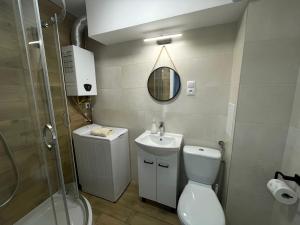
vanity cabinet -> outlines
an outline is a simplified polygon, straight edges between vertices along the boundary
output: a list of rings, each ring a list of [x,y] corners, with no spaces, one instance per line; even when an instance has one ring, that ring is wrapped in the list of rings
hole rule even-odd
[[[139,154],[138,164],[139,184],[139,195],[144,198],[156,201],[156,166],[157,168],[156,160],[155,156],[152,155],[140,149]]]
[[[149,199],[155,201],[173,208],[176,208],[177,204],[177,189],[179,165],[179,152],[173,152],[166,155],[157,155],[151,154],[139,148],[138,155],[138,166],[139,188],[139,196],[143,198]]]

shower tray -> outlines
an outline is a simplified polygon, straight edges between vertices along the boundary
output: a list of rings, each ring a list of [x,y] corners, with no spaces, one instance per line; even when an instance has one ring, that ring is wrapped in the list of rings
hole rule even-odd
[[[14,224],[15,225],[54,225],[56,224],[54,220],[52,204],[51,198],[48,198],[38,206]],[[90,204],[85,197],[82,196],[81,199],[76,200],[71,196],[67,196],[67,203],[70,217],[70,221],[72,225],[92,225],[92,212]],[[66,223],[63,200],[62,199],[62,195],[58,192],[53,195],[56,212],[57,224],[60,225],[68,225]],[[85,211],[86,211],[88,215],[85,215]]]

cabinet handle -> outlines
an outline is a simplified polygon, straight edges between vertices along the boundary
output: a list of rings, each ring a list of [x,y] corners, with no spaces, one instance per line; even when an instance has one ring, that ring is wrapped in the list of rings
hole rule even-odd
[[[158,166],[165,168],[169,168],[169,165],[164,165],[159,163]]]
[[[153,164],[155,162],[152,162],[144,160],[144,163],[149,164]]]
[[[127,133],[122,133],[124,134],[121,134],[117,137],[119,138],[126,134]]]

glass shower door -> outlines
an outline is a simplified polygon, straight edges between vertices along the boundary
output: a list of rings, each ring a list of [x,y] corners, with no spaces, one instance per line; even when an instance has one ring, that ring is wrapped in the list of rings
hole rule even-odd
[[[40,0],[40,10],[42,22],[48,21],[51,16],[53,23],[49,26],[42,28],[43,34],[45,50],[45,53],[48,64],[50,86],[55,119],[59,146],[59,151],[61,155],[61,162],[66,191],[67,202],[72,209],[76,205],[77,209],[81,209],[83,216],[78,220],[77,218],[76,223],[81,224],[87,224],[89,218],[87,204],[78,191],[78,187],[73,147],[71,133],[71,129],[69,117],[68,103],[66,94],[63,70],[61,54],[61,44],[66,45],[70,45],[69,37],[66,33],[66,22],[70,23],[69,19],[67,16],[64,21],[58,22],[58,14],[53,15],[53,11],[49,10],[45,10],[45,7],[49,6],[44,0]],[[70,210],[71,222],[75,222],[75,221],[72,221],[72,215],[74,215],[74,211]],[[62,38],[60,37],[60,33],[62,34]]]
[[[43,39],[39,17],[38,5],[36,0],[0,0],[0,6],[1,10],[0,19],[0,95],[0,184],[0,225],[10,225],[19,220],[18,224],[70,224],[66,200],[64,181],[61,162],[54,114],[49,83],[47,65],[43,43]],[[37,216],[25,221],[24,216],[33,213],[42,206],[45,216],[41,222]]]
[[[64,180],[66,188],[68,194],[72,195],[72,197],[78,198],[79,196],[77,185],[77,180],[76,171],[74,166],[74,162],[72,142],[71,131],[69,117],[67,97],[66,95],[64,79],[61,56],[61,52],[59,30],[59,25],[57,22],[57,15],[55,14],[53,18],[55,20],[54,23],[46,28],[42,29],[44,38],[45,52],[47,61],[52,63],[48,64],[50,86],[56,124],[58,139],[59,146],[60,150],[62,167]],[[48,20],[49,16],[48,14],[42,14],[42,21]]]
[[[48,153],[45,160],[48,165],[51,161],[54,166],[46,168],[50,170],[48,179],[51,185],[51,189],[52,193],[51,197],[51,201],[54,212],[55,218],[57,223],[61,225],[70,224],[70,220],[67,203],[65,186],[60,149],[60,144],[58,141],[58,136],[56,120],[56,116],[54,111],[53,102],[53,95],[52,95],[49,77],[49,72],[47,63],[46,58],[45,48],[39,11],[38,0],[32,0],[33,4],[36,29],[36,34],[35,36],[36,40],[28,41],[27,40],[28,44],[34,46],[34,51],[38,51],[40,62],[40,73],[38,73],[37,81],[42,87],[44,94],[41,99],[37,100],[37,102],[43,103],[48,107],[42,115],[47,115],[43,124],[43,129],[42,134],[44,143],[48,151],[45,151]],[[25,4],[29,4],[27,0],[18,0]],[[23,25],[23,29],[25,30],[29,29],[27,27]],[[26,14],[27,19],[31,14]],[[30,56],[27,58],[31,58],[31,54]]]

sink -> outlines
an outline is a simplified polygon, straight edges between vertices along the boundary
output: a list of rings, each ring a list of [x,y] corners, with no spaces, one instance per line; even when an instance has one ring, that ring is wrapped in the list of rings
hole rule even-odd
[[[169,133],[164,133],[163,137],[158,134],[153,134],[152,135],[150,131],[145,131],[145,132],[135,139],[136,144],[143,150],[151,154],[158,155],[166,155],[178,152],[180,151],[181,143],[182,143],[183,135],[179,134]]]

